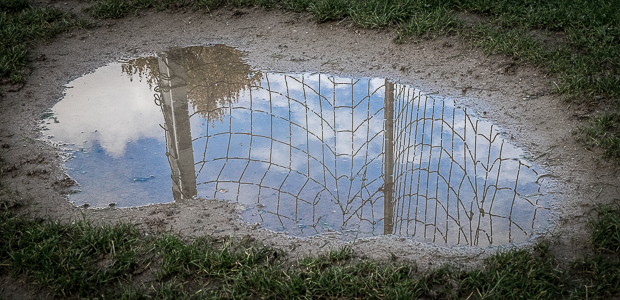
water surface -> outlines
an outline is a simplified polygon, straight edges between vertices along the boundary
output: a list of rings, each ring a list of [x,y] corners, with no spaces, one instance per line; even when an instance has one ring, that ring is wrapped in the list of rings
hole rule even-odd
[[[495,125],[473,115],[450,99],[427,95],[414,87],[379,78],[350,78],[314,73],[289,74],[257,71],[246,64],[240,51],[223,45],[175,49],[159,55],[111,64],[68,84],[65,97],[53,108],[53,118],[48,119],[46,135],[58,143],[64,143],[71,158],[66,163],[69,175],[79,182],[78,192],[69,196],[76,205],[107,207],[111,202],[120,207],[138,206],[197,197],[212,198],[239,203],[243,208],[242,216],[245,221],[298,236],[309,236],[332,231],[354,238],[393,234],[446,245],[460,244],[482,246],[524,242],[547,222],[548,206],[540,201],[541,194],[536,167],[522,158],[525,153],[503,139]]]

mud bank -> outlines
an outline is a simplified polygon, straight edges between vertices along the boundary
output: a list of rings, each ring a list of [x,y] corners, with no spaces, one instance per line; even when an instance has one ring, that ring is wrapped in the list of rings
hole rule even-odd
[[[457,36],[399,44],[393,43],[394,31],[372,31],[352,27],[345,22],[316,25],[306,15],[256,9],[231,10],[223,9],[210,13],[193,12],[161,13],[152,12],[119,20],[99,21],[94,29],[68,32],[32,50],[32,73],[22,89],[5,88],[0,103],[0,156],[4,158],[2,181],[30,204],[21,212],[36,218],[72,220],[85,218],[101,224],[124,222],[136,224],[146,235],[167,232],[189,238],[202,235],[251,237],[288,251],[293,258],[350,245],[361,258],[386,259],[393,257],[406,261],[416,261],[422,268],[448,262],[458,266],[473,266],[499,248],[495,247],[438,247],[428,243],[392,236],[346,241],[337,232],[309,238],[297,238],[263,229],[240,219],[238,205],[210,199],[192,199],[136,208],[115,208],[97,209],[77,208],[68,202],[67,194],[74,183],[66,176],[62,166],[61,149],[44,141],[41,116],[63,96],[66,83],[107,64],[155,54],[174,48],[198,45],[225,44],[245,52],[245,61],[255,69],[273,72],[318,72],[353,77],[378,77],[418,87],[425,92],[450,98],[500,127],[504,137],[527,151],[527,158],[546,170],[540,179],[551,207],[550,228],[530,241],[542,238],[550,239],[555,255],[567,260],[583,255],[587,248],[589,236],[587,221],[593,207],[619,199],[618,169],[593,159],[593,154],[574,141],[571,133],[579,119],[590,113],[571,106],[554,93],[553,78],[546,77],[542,70],[525,66],[515,66],[509,58],[485,54],[467,45]]]

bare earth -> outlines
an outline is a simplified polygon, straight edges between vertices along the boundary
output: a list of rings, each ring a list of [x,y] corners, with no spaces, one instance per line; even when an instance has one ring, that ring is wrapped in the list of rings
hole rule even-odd
[[[5,85],[0,101],[0,156],[4,158],[2,180],[30,204],[20,210],[31,217],[72,221],[84,218],[100,223],[111,224],[125,222],[136,224],[146,234],[169,232],[187,238],[202,235],[252,237],[289,252],[292,259],[350,245],[360,257],[384,260],[393,256],[402,261],[416,261],[420,267],[432,267],[446,262],[463,267],[474,267],[498,248],[457,247],[442,248],[397,237],[386,237],[344,242],[336,234],[304,239],[271,232],[243,222],[233,204],[203,199],[128,209],[111,208],[99,210],[76,208],[67,201],[66,191],[72,182],[65,177],[58,149],[41,140],[40,115],[55,104],[62,96],[65,83],[111,62],[148,55],[174,47],[214,44],[226,44],[247,52],[247,62],[257,69],[285,72],[321,72],[359,77],[381,77],[417,86],[423,91],[457,99],[458,103],[501,126],[504,136],[528,152],[531,160],[544,167],[549,175],[541,179],[555,212],[548,232],[540,237],[551,241],[551,249],[560,259],[571,260],[587,253],[589,233],[587,222],[597,204],[620,200],[619,169],[595,158],[595,154],[575,141],[572,133],[579,120],[595,113],[592,109],[570,105],[554,92],[554,78],[546,77],[542,69],[513,65],[511,58],[486,54],[465,44],[458,36],[453,36],[395,44],[395,30],[366,30],[353,27],[348,22],[317,24],[308,19],[308,15],[258,9],[222,9],[211,13],[185,11],[172,13],[150,12],[117,20],[100,20],[94,29],[72,31],[38,46],[31,52],[32,72],[23,88]],[[53,5],[77,12],[89,4],[54,2]]]

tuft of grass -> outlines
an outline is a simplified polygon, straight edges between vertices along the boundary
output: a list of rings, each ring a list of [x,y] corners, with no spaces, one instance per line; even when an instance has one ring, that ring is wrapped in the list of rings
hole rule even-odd
[[[595,117],[587,124],[579,127],[576,131],[577,139],[587,145],[599,147],[604,150],[604,156],[620,162],[620,112],[613,111],[615,112],[608,112],[600,116]]]
[[[575,277],[579,278],[583,286],[575,292],[576,298],[585,299],[609,299],[620,295],[620,259],[616,256],[605,256],[598,253],[593,256],[576,260],[573,264],[571,271]]]
[[[132,9],[136,10],[139,8],[146,8],[150,6],[146,5],[143,7],[135,7],[134,1],[114,0],[109,0],[107,1],[102,1],[95,4],[92,9],[92,15],[97,18],[120,18],[126,16]]]
[[[95,2],[91,14],[96,18],[121,18],[131,14],[135,14],[141,10],[150,9],[154,9],[160,11],[171,9],[188,8],[195,8],[204,10],[208,12],[226,6],[239,8],[255,6],[261,7],[268,10],[277,7],[283,6],[278,0],[100,0]],[[285,6],[304,10],[304,6],[299,3],[299,0],[289,0]]]
[[[367,28],[379,28],[402,23],[411,18],[412,16],[419,7],[412,2],[393,0],[383,1],[374,0],[370,1],[363,1],[355,2],[351,5],[350,12],[350,16],[354,24]]]
[[[139,262],[136,259],[139,251],[137,247],[139,234],[135,228],[129,225],[120,225],[112,227],[95,227],[85,221],[77,222],[72,225],[64,225],[58,222],[33,222],[13,215],[9,212],[3,212],[1,217],[0,230],[0,258],[3,266],[11,266],[7,269],[13,276],[24,275],[39,284],[48,288],[55,296],[66,297],[73,295],[84,297],[96,295],[101,288],[109,287],[120,281],[126,281]]]
[[[209,12],[218,8],[219,8],[226,4],[225,0],[196,0],[196,6],[200,8],[204,9],[208,12]]]
[[[620,2],[603,0],[587,1],[570,0],[532,1],[517,3],[510,1],[481,1],[474,0],[463,2],[457,5],[461,9],[488,16],[490,25],[472,30],[477,42],[488,40],[510,40],[517,32],[516,43],[518,44],[525,40],[529,44],[525,34],[534,30],[544,30],[562,33],[566,36],[566,43],[560,49],[542,50],[540,46],[532,45],[519,48],[531,50],[517,53],[517,57],[547,68],[549,72],[559,78],[560,91],[578,95],[599,94],[616,97],[620,94],[620,76],[619,72],[620,62]],[[505,52],[492,43],[488,46],[480,45],[485,49],[513,55],[513,47],[507,47]]]
[[[352,262],[353,258],[353,250],[349,247],[344,247],[337,250],[330,251],[326,254],[323,254],[317,257],[309,257],[305,258],[299,262],[300,266],[301,266],[307,269],[316,270],[320,270],[324,269],[329,266],[339,265],[348,263]]]
[[[85,28],[90,24],[74,15],[55,8],[43,7],[33,7],[27,0],[1,0],[0,5],[0,45],[0,77],[5,77],[10,79],[13,83],[24,82],[26,75],[26,68],[28,64],[28,49],[33,42],[39,40],[48,40],[59,33],[64,32],[72,28]]]
[[[609,205],[599,207],[597,219],[591,219],[589,223],[593,230],[591,237],[592,243],[597,251],[615,254],[620,254],[620,207]]]
[[[17,12],[25,10],[30,9],[32,8],[31,4],[26,0],[1,0],[0,2],[0,6],[4,12]]]
[[[281,0],[280,4],[283,9],[299,13],[307,11],[311,3],[313,3],[313,0]]]
[[[472,43],[490,53],[506,54],[516,59],[517,63],[529,63],[546,69],[548,74],[557,77],[557,92],[574,96],[570,99],[580,99],[595,104],[603,99],[612,103],[620,103],[620,2],[605,0],[584,1],[576,0],[524,1],[519,3],[506,0],[498,1],[468,0],[445,2],[446,7],[455,10],[461,10],[484,16],[487,22],[459,30],[461,35],[469,38]],[[620,144],[617,117],[620,113],[617,106],[607,114],[595,118],[591,124],[581,127],[579,139],[589,145],[602,148],[606,157],[616,160],[620,157]],[[534,32],[544,32],[543,35],[555,36],[557,40],[548,45]]]
[[[480,47],[491,53],[502,53],[513,57],[518,61],[530,62],[537,64],[542,63],[545,57],[543,45],[532,37],[526,29],[522,28],[518,28],[505,30],[499,29],[490,24],[477,24],[472,27],[469,33],[471,38],[476,46]]]
[[[386,298],[400,297],[404,299],[415,299],[425,294],[424,282],[414,279],[416,269],[410,265],[387,265],[370,262],[355,262],[351,259],[354,254],[350,248],[342,248],[315,258],[309,257],[300,262],[299,267],[270,266],[258,269],[250,269],[243,277],[234,280],[224,288],[216,293],[217,297],[232,298],[268,298],[272,299],[281,298],[287,299],[310,298]]]
[[[442,7],[430,11],[416,10],[412,16],[408,20],[401,23],[398,30],[399,34],[397,39],[402,41],[404,37],[415,36],[420,36],[431,33],[437,35],[453,33],[458,31],[462,27],[462,23],[457,19],[449,9]]]
[[[592,229],[591,241],[595,251],[593,256],[579,259],[574,262],[571,271],[579,276],[587,288],[581,291],[582,298],[610,298],[614,296],[620,295],[620,209],[617,205],[606,205],[599,207],[596,211],[598,216],[590,220],[589,224]]]
[[[346,0],[313,0],[308,6],[308,10],[312,13],[316,22],[320,23],[328,21],[332,21],[341,20],[349,16],[349,8],[350,2]]]
[[[155,9],[159,11],[187,7],[194,5],[207,10],[212,10],[222,6],[224,0],[221,1],[215,0],[136,0],[106,0],[95,2],[91,12],[92,16],[96,18],[122,18],[132,13],[136,13],[141,10],[148,9]]]
[[[547,256],[539,256],[526,250],[513,250],[495,255],[488,259],[483,270],[475,270],[461,274],[462,284],[461,288],[468,294],[480,299],[570,299],[572,286],[566,274],[555,266],[554,258]]]
[[[231,298],[240,299],[356,298],[447,299],[573,299],[611,297],[620,293],[620,261],[618,257],[618,209],[603,208],[596,219],[591,222],[594,229],[593,240],[597,247],[612,255],[611,259],[601,253],[578,260],[568,269],[559,269],[554,257],[548,252],[549,244],[541,243],[530,249],[509,250],[490,256],[481,269],[464,271],[445,266],[432,270],[420,271],[412,263],[378,262],[366,259],[360,260],[349,246],[334,250],[316,257],[307,257],[292,265],[284,257],[282,252],[246,239],[216,239],[204,236],[188,243],[169,235],[146,238],[130,225],[94,226],[86,221],[68,224],[27,220],[13,215],[4,209],[0,214],[0,270],[38,284],[56,296],[64,298],[179,299]],[[157,276],[142,286],[134,285],[133,279],[147,270]]]
[[[164,278],[173,276],[182,279],[188,276],[194,276],[199,275],[205,277],[217,276],[228,277],[235,276],[235,274],[244,272],[248,268],[252,268],[276,259],[280,255],[279,252],[273,249],[264,247],[242,247],[243,245],[235,245],[236,249],[233,248],[233,239],[224,240],[220,247],[214,247],[213,241],[206,238],[198,239],[194,240],[191,244],[187,245],[176,237],[170,236],[163,236],[157,240],[156,248],[161,256],[161,267],[159,277]]]

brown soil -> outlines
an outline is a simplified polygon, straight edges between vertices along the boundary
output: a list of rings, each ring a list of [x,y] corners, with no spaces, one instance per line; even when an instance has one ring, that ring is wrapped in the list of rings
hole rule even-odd
[[[581,119],[597,112],[570,105],[554,94],[554,78],[547,77],[543,70],[514,64],[510,58],[486,54],[469,46],[457,36],[415,40],[402,44],[394,43],[395,30],[365,30],[354,27],[346,22],[315,24],[307,15],[257,9],[223,9],[210,13],[186,11],[173,13],[151,12],[118,20],[99,21],[94,29],[71,31],[35,48],[31,53],[32,72],[22,89],[4,87],[0,103],[0,157],[4,158],[2,181],[30,204],[20,211],[28,216],[71,221],[84,218],[100,223],[126,222],[135,224],[147,234],[170,232],[188,238],[205,234],[217,236],[250,236],[289,252],[292,258],[340,247],[346,243],[335,235],[301,239],[265,230],[242,222],[234,205],[214,200],[194,200],[129,209],[111,208],[98,210],[77,208],[68,202],[65,193],[72,182],[64,176],[59,149],[40,140],[40,116],[62,97],[64,83],[114,61],[148,55],[174,47],[213,44],[226,44],[247,52],[247,61],[257,69],[290,72],[322,72],[363,77],[382,77],[418,86],[425,92],[456,98],[458,103],[472,109],[501,127],[505,136],[530,153],[530,159],[543,166],[549,175],[542,179],[555,212],[549,231],[541,237],[551,241],[551,249],[559,258],[569,260],[587,254],[589,233],[587,221],[595,205],[620,200],[619,169],[607,163],[575,141],[572,132]],[[389,259],[392,254],[399,260],[416,261],[422,268],[448,262],[458,266],[474,266],[498,248],[455,247],[444,248],[397,237],[381,237],[349,242],[359,256],[377,259]],[[86,4],[55,2],[56,6],[79,10]]]

